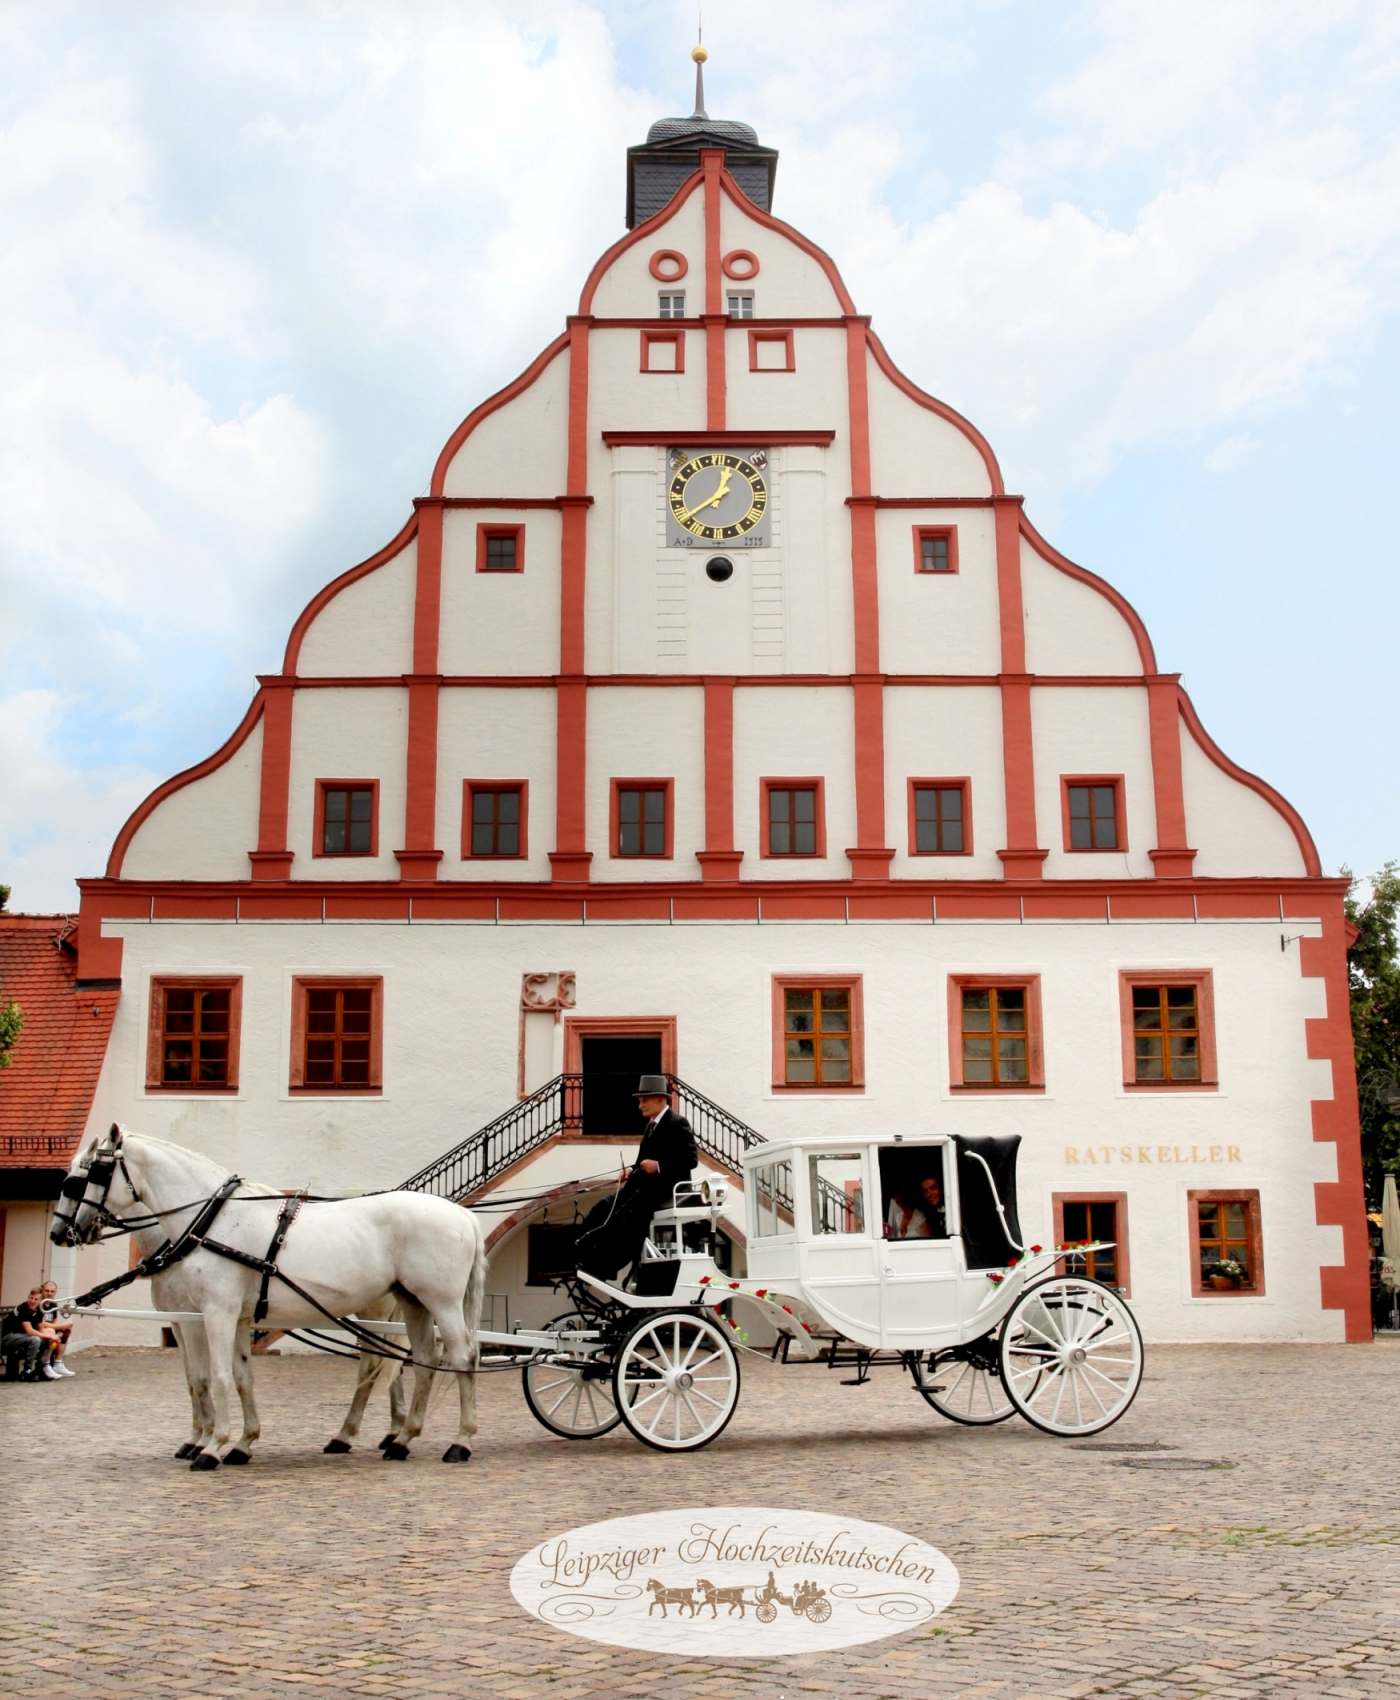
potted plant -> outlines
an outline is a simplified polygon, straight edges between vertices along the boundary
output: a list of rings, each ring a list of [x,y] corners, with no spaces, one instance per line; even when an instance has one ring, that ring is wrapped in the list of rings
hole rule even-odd
[[[1204,1272],[1210,1286],[1217,1290],[1239,1289],[1245,1274],[1245,1270],[1242,1264],[1234,1259],[1220,1259],[1207,1266]]]

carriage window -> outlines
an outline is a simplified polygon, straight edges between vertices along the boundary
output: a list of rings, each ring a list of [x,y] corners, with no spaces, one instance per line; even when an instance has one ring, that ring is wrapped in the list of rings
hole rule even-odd
[[[381,1087],[382,1025],[382,980],[377,977],[360,979],[296,979],[293,983],[293,1037],[291,1051],[291,1089],[313,1092],[378,1092]]]
[[[755,1204],[754,1237],[767,1237],[793,1233],[792,1200],[792,1169],[789,1161],[767,1165],[754,1171]]]
[[[879,1154],[884,1238],[892,1240],[944,1239],[948,1238],[943,1149],[937,1146],[900,1146],[880,1147]]]
[[[866,1216],[863,1189],[861,1153],[848,1151],[813,1154],[809,1156],[809,1198],[813,1234],[863,1234],[866,1230]]]
[[[221,979],[152,980],[146,1080],[147,1089],[228,1093],[237,1089],[241,990],[240,977]]]

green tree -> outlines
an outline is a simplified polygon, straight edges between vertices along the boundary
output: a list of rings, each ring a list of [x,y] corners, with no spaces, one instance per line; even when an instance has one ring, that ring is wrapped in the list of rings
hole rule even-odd
[[[1400,863],[1390,862],[1371,878],[1369,898],[1363,903],[1357,895],[1358,882],[1346,868],[1342,874],[1352,880],[1345,907],[1348,920],[1359,930],[1348,956],[1351,1016],[1354,1037],[1360,1108],[1363,1172],[1368,1208],[1378,1209],[1386,1170],[1400,1171]]]

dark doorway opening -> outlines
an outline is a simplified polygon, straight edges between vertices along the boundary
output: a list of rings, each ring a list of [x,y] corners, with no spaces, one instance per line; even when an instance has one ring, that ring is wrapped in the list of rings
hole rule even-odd
[[[581,1037],[582,1110],[580,1131],[586,1135],[623,1135],[637,1138],[643,1129],[634,1094],[641,1074],[663,1072],[661,1035],[628,1036],[586,1035]]]

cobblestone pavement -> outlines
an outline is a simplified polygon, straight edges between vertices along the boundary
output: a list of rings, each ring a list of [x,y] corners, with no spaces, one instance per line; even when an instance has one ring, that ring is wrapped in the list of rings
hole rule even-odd
[[[6,1690],[32,1696],[134,1697],[339,1695],[572,1700],[631,1697],[977,1696],[992,1700],[1084,1696],[1394,1696],[1400,1667],[1400,1340],[1367,1346],[1153,1348],[1137,1404],[1105,1440],[1161,1443],[1162,1450],[1126,1455],[1044,1436],[1019,1420],[977,1431],[940,1420],[893,1370],[856,1390],[826,1370],[748,1360],[739,1414],[711,1450],[672,1458],[643,1449],[620,1429],[598,1443],[564,1443],[534,1424],[512,1373],[483,1380],[480,1446],[468,1467],[439,1463],[456,1400],[434,1407],[427,1435],[407,1465],[381,1462],[382,1394],[371,1405],[364,1446],[345,1457],[321,1455],[348,1398],[350,1365],[295,1356],[257,1362],[264,1437],[251,1468],[197,1474],[170,1458],[188,1409],[174,1353],[99,1347],[76,1357],[77,1378],[40,1387],[0,1384],[6,1556],[15,1560],[2,1629]],[[933,1625],[882,1642],[820,1657],[713,1662],[625,1652],[572,1638],[521,1613],[507,1588],[513,1561],[549,1533],[623,1512],[721,1502],[823,1509],[892,1525],[944,1549],[962,1573],[959,1598]],[[1188,1459],[1217,1465],[1197,1473],[1161,1467]]]

